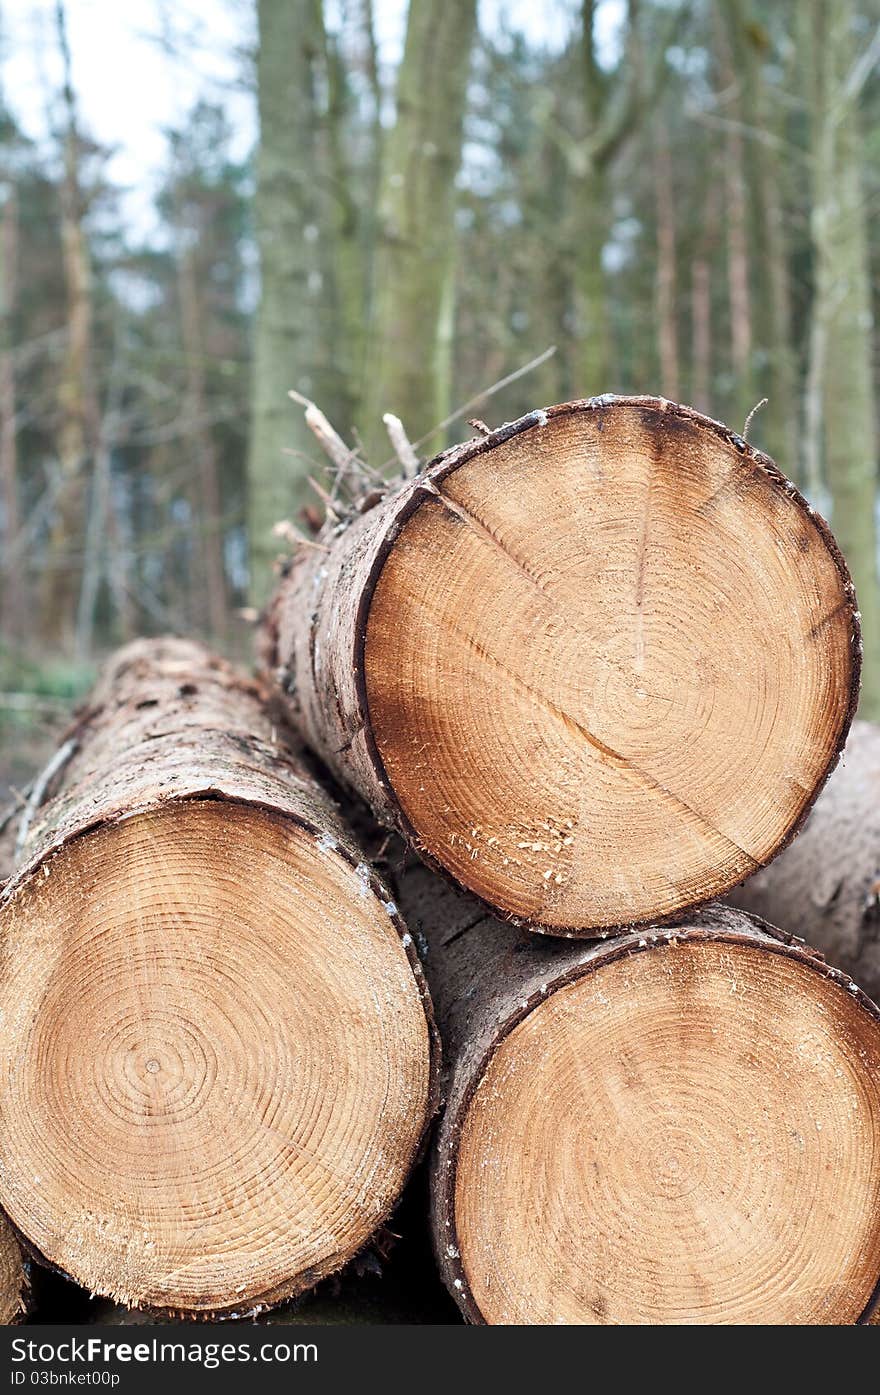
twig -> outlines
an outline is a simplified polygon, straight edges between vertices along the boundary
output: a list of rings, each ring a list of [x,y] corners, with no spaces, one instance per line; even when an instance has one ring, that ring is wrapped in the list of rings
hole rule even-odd
[[[325,545],[305,536],[288,520],[281,520],[272,527],[273,536],[280,538],[295,547],[304,546],[311,547],[324,552],[330,552],[329,548]]]
[[[333,500],[328,492],[313,476],[309,475],[307,478],[309,484],[324,504],[328,514],[335,520],[339,520],[339,514],[336,505],[336,501]]]
[[[470,411],[531,371],[540,366],[556,353],[556,346],[552,345],[539,355],[516,370],[479,393],[412,444],[416,450],[435,434],[445,429],[463,417]],[[389,461],[389,465],[395,462]]]
[[[43,770],[34,780],[29,797],[23,811],[15,845],[15,858],[19,857],[25,845],[34,813],[39,808],[51,781],[67,764],[78,748],[78,741],[72,737],[59,748]]]
[[[340,470],[346,470],[354,458],[354,453],[349,448],[323,413],[311,399],[305,397],[294,390],[290,390],[288,394],[292,400],[305,408],[305,420],[323,449],[333,463]]]
[[[752,422],[757,412],[767,405],[769,399],[765,397],[758,401],[751,410],[746,418],[742,434],[742,440],[748,441],[748,433]]]
[[[12,820],[22,809],[33,787],[33,781],[30,781],[21,792],[13,788],[12,792],[14,797],[0,818],[0,834],[2,834]]]
[[[468,419],[468,424],[482,435],[487,436],[491,434],[491,430],[483,420],[478,418]]]
[[[384,413],[383,420],[390,442],[400,464],[404,478],[412,478],[418,473],[420,465],[419,458],[410,441],[400,418],[391,413]]]

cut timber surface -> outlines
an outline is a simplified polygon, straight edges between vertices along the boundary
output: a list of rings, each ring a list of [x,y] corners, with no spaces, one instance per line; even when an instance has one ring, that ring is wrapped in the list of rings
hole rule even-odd
[[[599,398],[538,412],[442,455],[420,475],[346,523],[328,523],[318,548],[302,549],[279,587],[263,627],[263,659],[304,739],[433,865],[440,867],[508,918],[562,934],[594,933],[667,918],[724,892],[771,859],[802,819],[842,747],[857,693],[859,645],[854,599],[846,568],[825,525],[769,461],[724,427],[660,399]]]
[[[52,800],[34,816],[23,864],[0,903],[0,1204],[40,1256],[87,1288],[130,1305],[200,1314],[241,1312],[276,1303],[309,1288],[360,1250],[394,1206],[420,1147],[434,1103],[434,1037],[427,990],[395,906],[367,867],[330,803],[294,758],[282,751],[253,684],[199,647],[175,640],[136,643],[117,656],[75,733],[77,749]]]
[[[0,1325],[10,1325],[21,1320],[24,1315],[29,1288],[27,1272],[20,1244],[8,1223],[0,1216]]]
[[[825,954],[830,962],[850,973],[873,998],[880,1001],[880,727],[856,720],[849,735],[844,756],[818,800],[797,840],[770,867],[758,873],[730,896],[731,902],[802,935]]]
[[[535,937],[519,938],[418,865],[402,875],[397,894],[413,932],[426,937],[425,962],[443,1036],[447,1099],[432,1162],[432,1221],[438,1262],[451,1292],[469,1321],[496,1324],[758,1323],[851,1324],[866,1319],[880,1275],[880,1022],[877,1010],[842,973],[743,913],[720,907],[694,913],[684,925],[586,945]]]

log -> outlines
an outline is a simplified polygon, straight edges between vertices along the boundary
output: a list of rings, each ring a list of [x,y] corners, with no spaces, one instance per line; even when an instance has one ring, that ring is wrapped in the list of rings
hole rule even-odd
[[[22,865],[0,899],[0,1204],[37,1254],[87,1289],[132,1307],[219,1316],[270,1307],[310,1288],[358,1253],[395,1205],[435,1109],[436,1044],[429,995],[402,920],[332,805],[296,756],[283,750],[254,683],[195,644],[166,640],[133,643],[115,658],[70,738],[75,748],[47,805],[33,811]]]
[[[757,873],[729,897],[730,902],[789,929],[796,928],[833,963],[848,973],[876,1000],[880,1000],[880,727],[865,721],[854,722],[843,759],[826,786],[795,842],[769,867]]]
[[[4,1218],[0,1217],[0,1325],[10,1325],[21,1321],[26,1314],[30,1289],[28,1267],[17,1238],[12,1228]]]
[[[802,821],[840,750],[855,706],[859,663],[858,623],[850,577],[826,526],[767,457],[715,422],[661,399],[603,397],[538,411],[439,456],[424,472],[343,521],[329,519],[316,547],[301,548],[287,568],[262,624],[261,657],[294,725],[340,781],[359,794],[426,859],[512,922],[563,935],[601,935],[624,926],[665,920],[727,891],[775,855]]]
[[[680,925],[587,944],[515,934],[419,865],[401,875],[398,897],[423,953],[444,1043],[445,1107],[432,1155],[432,1227],[441,1274],[468,1322],[489,1324],[854,1323],[867,1320],[880,1272],[880,1012],[849,980],[801,943],[738,911],[718,906],[695,913]]]

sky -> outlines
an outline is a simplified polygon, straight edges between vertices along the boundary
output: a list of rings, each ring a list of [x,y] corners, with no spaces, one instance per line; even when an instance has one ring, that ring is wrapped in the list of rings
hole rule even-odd
[[[151,202],[166,158],[165,128],[176,125],[201,96],[223,104],[235,135],[234,156],[244,157],[256,139],[255,102],[247,83],[248,58],[255,41],[255,0],[65,0],[74,83],[83,130],[114,151],[105,173],[124,192],[123,206],[128,223],[147,238],[158,226]],[[58,120],[61,65],[55,30],[55,0],[0,0],[0,80],[6,101],[27,135],[44,141]],[[485,33],[495,32],[503,21],[550,49],[560,47],[570,29],[574,0],[480,0],[480,24]],[[375,20],[382,64],[392,69],[402,50],[407,0],[375,0]],[[599,11],[599,49],[613,50],[624,0],[605,0]],[[327,0],[328,23],[333,26],[339,0]]]

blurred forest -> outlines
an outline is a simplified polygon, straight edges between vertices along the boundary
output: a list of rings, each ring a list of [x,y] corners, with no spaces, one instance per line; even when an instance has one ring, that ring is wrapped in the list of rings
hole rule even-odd
[[[392,456],[381,415],[397,413],[423,456],[469,434],[467,415],[496,423],[554,401],[609,392],[651,392],[688,402],[742,431],[753,407],[767,397],[748,430],[832,522],[856,579],[865,632],[864,715],[880,716],[880,593],[877,582],[877,358],[872,314],[880,283],[880,27],[879,0],[549,0],[519,24],[501,1],[484,7],[471,0],[240,0],[239,83],[253,92],[261,137],[250,159],[236,159],[233,122],[221,87],[166,133],[167,166],[154,198],[158,233],[134,226],[107,171],[109,153],[84,123],[69,16],[82,0],[50,0],[50,37],[62,59],[63,82],[44,93],[53,137],[29,139],[16,120],[15,53],[5,50],[6,91],[0,95],[0,531],[2,542],[0,731],[38,694],[49,709],[82,689],[101,650],[138,632],[201,633],[233,653],[250,645],[244,609],[263,602],[282,541],[271,529],[282,518],[305,532],[325,467],[289,388],[315,399],[339,431],[380,472]],[[376,35],[392,9],[405,36],[400,63],[388,64]],[[537,358],[532,370],[441,427],[458,408]],[[172,42],[144,31],[143,44]]]

